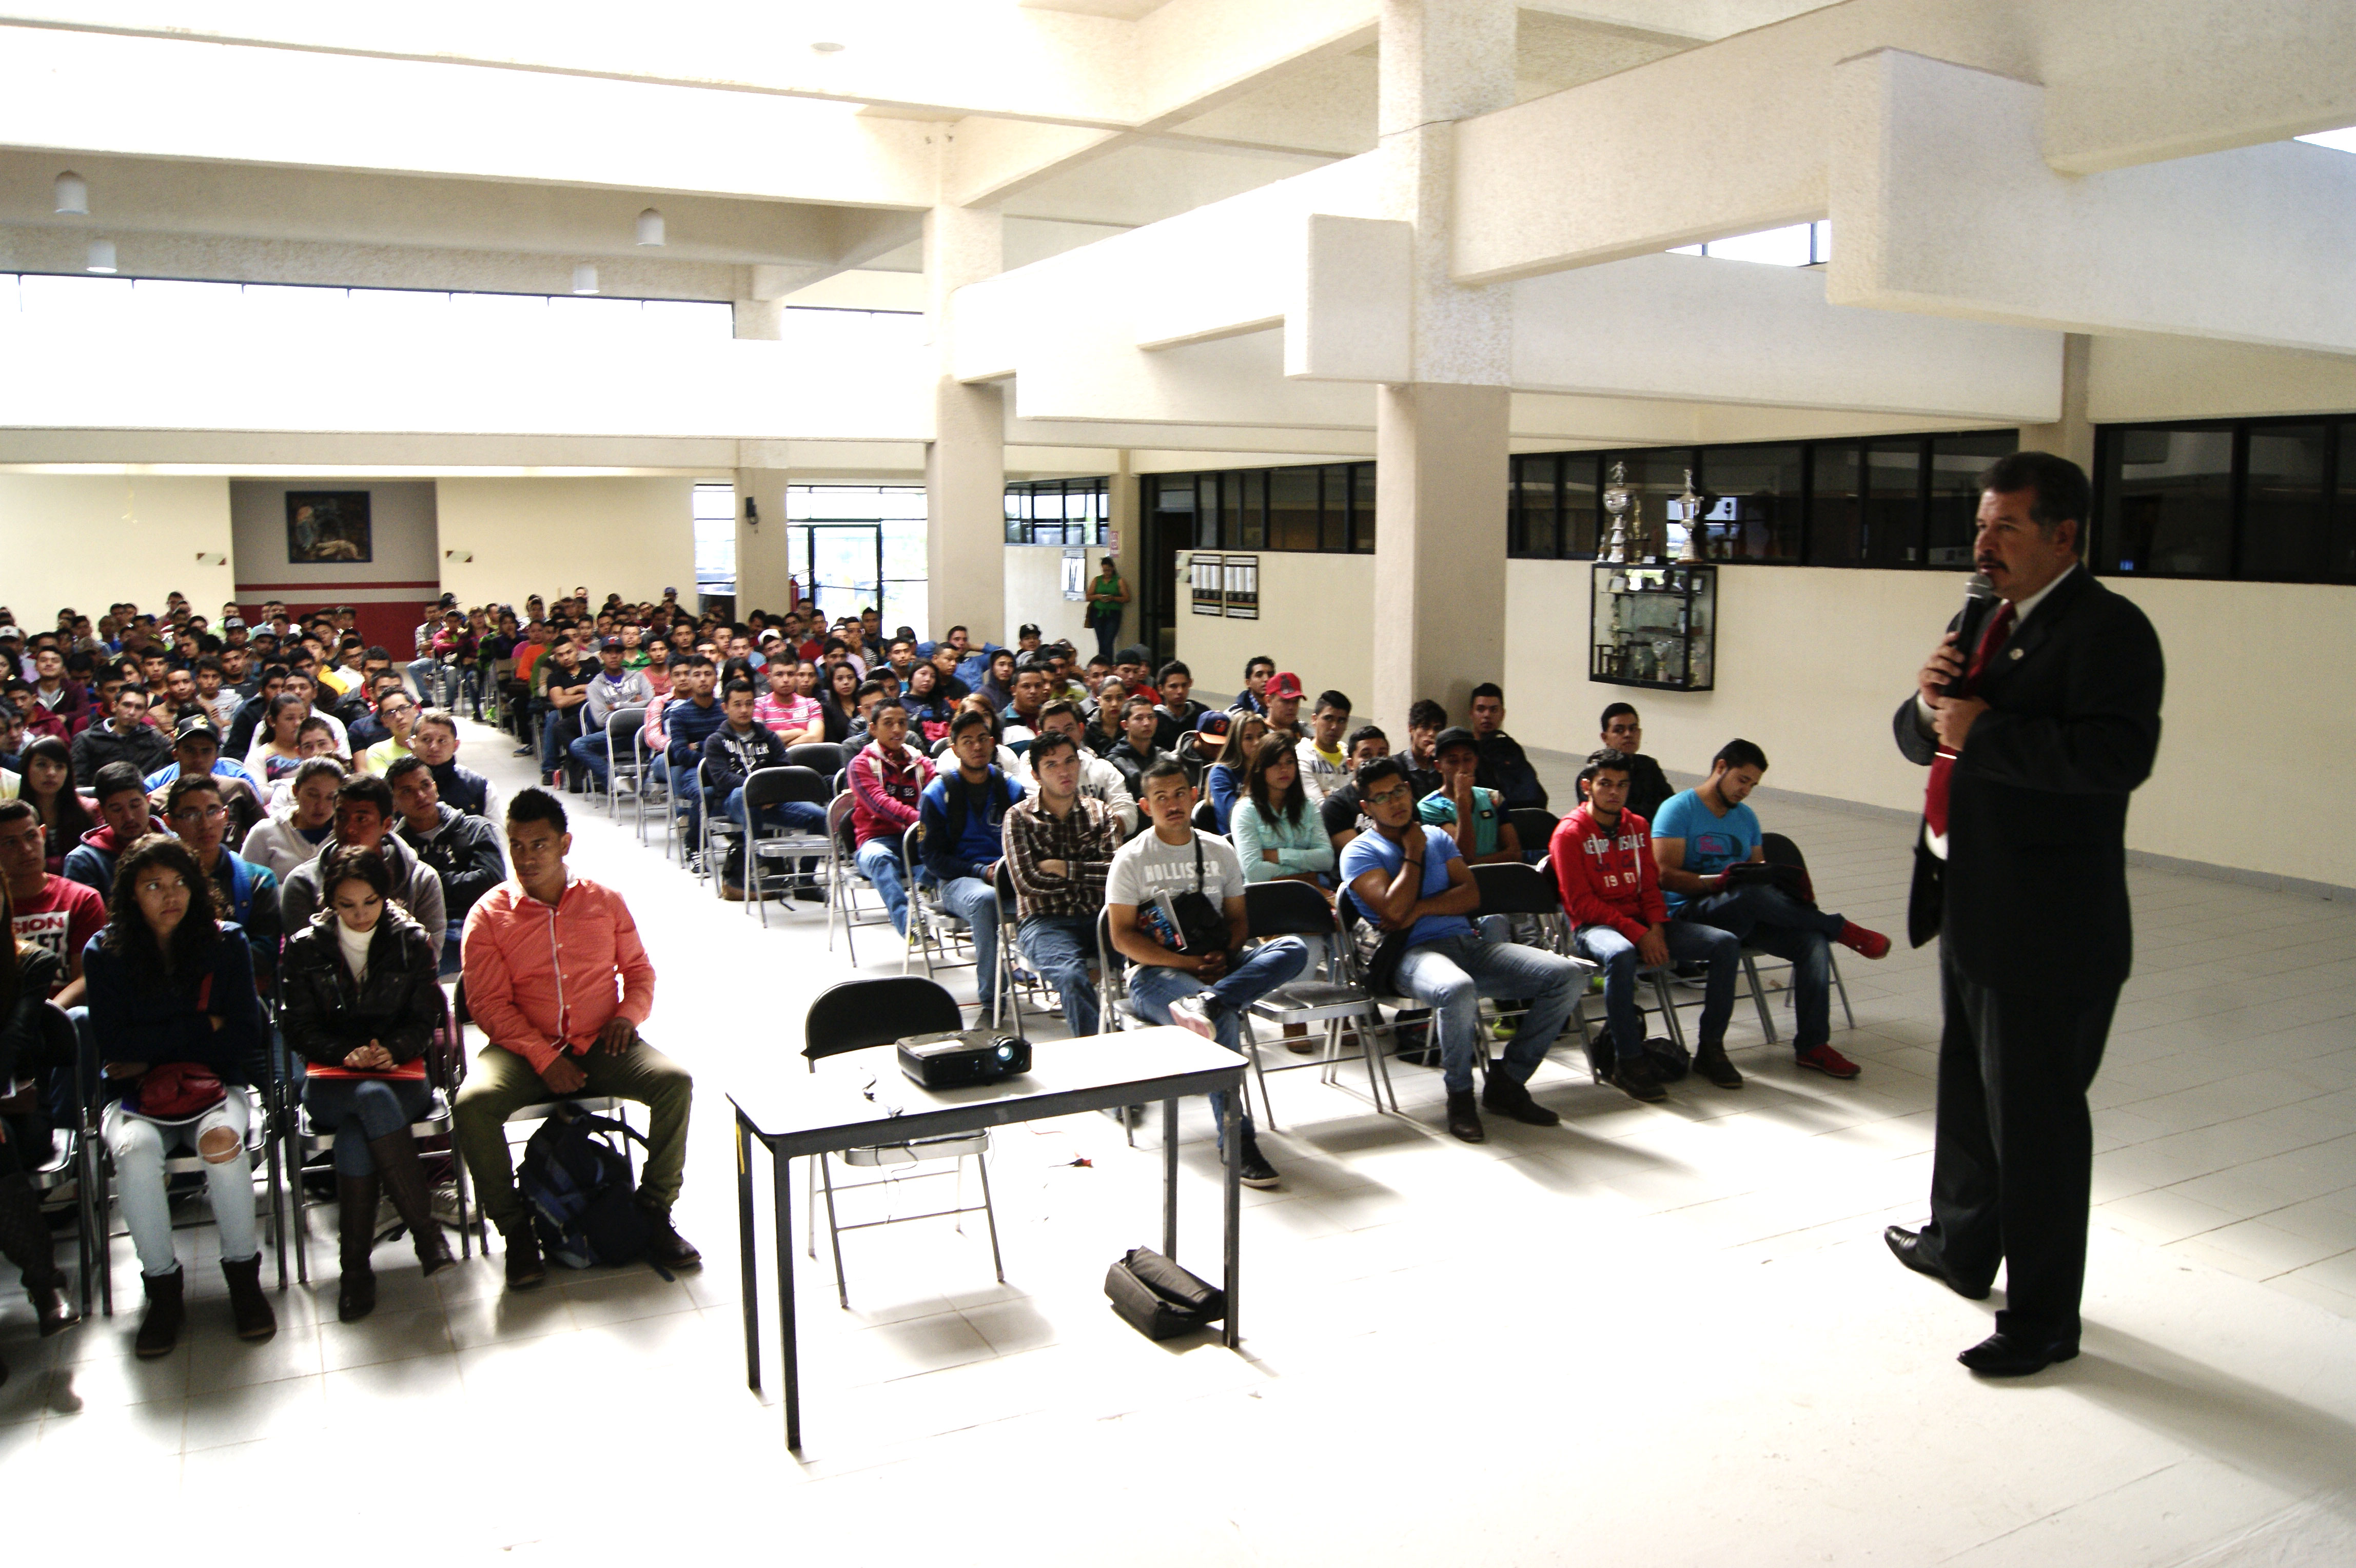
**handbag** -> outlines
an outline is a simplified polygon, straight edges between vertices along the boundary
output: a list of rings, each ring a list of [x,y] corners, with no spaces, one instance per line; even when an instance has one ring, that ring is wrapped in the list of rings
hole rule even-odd
[[[1225,1317],[1226,1309],[1224,1293],[1152,1250],[1140,1247],[1126,1253],[1108,1269],[1104,1290],[1117,1314],[1152,1340],[1164,1340],[1201,1329]]]
[[[153,1120],[171,1122],[189,1120],[223,1102],[227,1094],[225,1084],[211,1069],[198,1063],[174,1061],[155,1065],[140,1079],[135,1095],[137,1114]]]

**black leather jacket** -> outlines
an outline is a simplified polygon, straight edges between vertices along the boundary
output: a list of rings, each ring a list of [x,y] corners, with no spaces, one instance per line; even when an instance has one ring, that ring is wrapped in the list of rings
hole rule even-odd
[[[286,943],[280,963],[280,1025],[287,1047],[308,1061],[338,1067],[349,1052],[376,1040],[398,1061],[407,1062],[422,1055],[444,1015],[436,959],[423,929],[389,903],[371,938],[366,982],[356,986],[342,962],[332,909],[319,912]]]

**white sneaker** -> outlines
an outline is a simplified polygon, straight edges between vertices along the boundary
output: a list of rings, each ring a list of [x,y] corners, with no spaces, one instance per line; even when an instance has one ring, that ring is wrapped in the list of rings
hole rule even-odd
[[[1207,1009],[1208,997],[1205,994],[1179,999],[1170,1004],[1169,1010],[1173,1023],[1217,1044],[1217,1035],[1215,1024]]]

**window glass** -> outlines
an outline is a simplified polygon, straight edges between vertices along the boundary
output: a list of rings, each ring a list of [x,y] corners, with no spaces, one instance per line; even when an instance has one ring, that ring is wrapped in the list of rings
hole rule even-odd
[[[1323,478],[1321,505],[1320,550],[1335,553],[1346,552],[1348,545],[1347,520],[1349,499],[1350,471],[1347,465],[1329,465],[1320,470]]]
[[[1202,474],[1196,479],[1196,510],[1195,547],[1215,550],[1221,547],[1220,521],[1220,477],[1216,474]]]
[[[1269,476],[1268,548],[1284,551],[1315,551],[1319,546],[1319,469],[1295,467],[1273,470]]]
[[[1357,553],[1371,553],[1376,549],[1376,464],[1365,463],[1352,466],[1350,471],[1352,482],[1351,522],[1349,549]]]
[[[1583,452],[1562,455],[1559,525],[1562,555],[1571,558],[1592,558],[1598,552],[1600,507],[1596,460],[1593,453]]]
[[[1558,474],[1561,460],[1553,455],[1526,455],[1512,458],[1512,487],[1508,540],[1510,554],[1553,559],[1560,554]]]
[[[2342,423],[2339,429],[2339,449],[2337,456],[2338,498],[2328,543],[2326,575],[2343,581],[2356,580],[2356,418]]]
[[[697,483],[691,491],[697,592],[703,596],[733,596],[736,589],[737,543],[735,526],[735,494],[733,483]]]
[[[1805,500],[1804,449],[1796,444],[1767,446],[1715,447],[1703,450],[1701,479],[1708,491],[1721,499],[1709,515],[1713,541],[1725,540],[1731,545],[1729,558],[1739,561],[1797,562],[1800,558]]]
[[[1862,512],[1866,565],[1889,568],[1922,564],[1922,467],[1924,441],[1920,437],[1870,442],[1865,446],[1866,496]]]
[[[2116,572],[2168,575],[2224,575],[2231,568],[2233,430],[2214,426],[2169,429],[2124,429],[2108,433],[2104,510],[2104,566]]]
[[[2249,429],[2238,574],[2241,577],[2275,580],[2315,578],[2324,571],[2328,526],[2327,499],[2323,488],[2329,427],[2318,424],[2255,426]]]
[[[1860,467],[1858,448],[1848,444],[1819,443],[1813,447],[1808,519],[1807,558],[1811,565],[1850,566],[1860,564]]]
[[[2017,432],[1934,436],[1931,443],[1931,472],[1928,501],[1926,564],[1935,567],[1968,568],[1972,564],[1978,501],[1977,478],[1995,459],[2018,450]]]

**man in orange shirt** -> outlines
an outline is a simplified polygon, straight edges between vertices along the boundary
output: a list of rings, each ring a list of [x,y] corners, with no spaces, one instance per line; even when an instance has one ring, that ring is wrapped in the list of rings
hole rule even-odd
[[[653,1224],[648,1255],[667,1269],[698,1268],[701,1255],[674,1229],[669,1217],[682,1177],[692,1086],[690,1073],[646,1043],[637,1032],[650,1013],[656,974],[621,895],[599,884],[570,875],[564,860],[572,844],[562,805],[546,790],[527,788],[509,803],[506,825],[512,877],[477,901],[467,917],[462,946],[466,1007],[488,1038],[455,1102],[457,1139],[483,1212],[506,1238],[508,1285],[519,1289],[539,1284],[547,1275],[528,1211],[519,1196],[504,1123],[521,1107],[579,1094],[618,1097],[646,1104],[650,1112],[648,1146],[637,1198]]]

